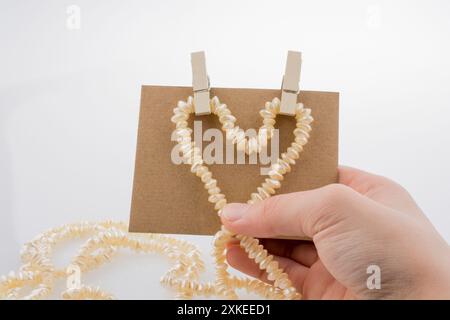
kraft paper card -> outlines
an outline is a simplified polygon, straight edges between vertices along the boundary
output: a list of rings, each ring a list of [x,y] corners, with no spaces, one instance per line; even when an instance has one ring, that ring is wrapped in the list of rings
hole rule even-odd
[[[141,100],[130,223],[129,232],[213,235],[220,227],[220,221],[213,204],[208,202],[208,194],[199,178],[191,172],[189,164],[174,164],[172,154],[176,144],[171,138],[175,125],[170,120],[178,101],[185,100],[193,94],[192,87],[142,86]],[[299,95],[299,101],[312,110],[313,122],[309,140],[292,171],[287,173],[277,194],[293,192],[317,188],[337,181],[338,143],[339,94],[334,92],[301,91]],[[245,130],[251,128],[258,130],[262,123],[262,119],[259,113],[266,101],[270,101],[275,97],[280,97],[280,90],[259,89],[211,88],[211,97],[217,95],[222,103],[226,104],[237,119],[236,124]],[[269,164],[250,164],[227,164],[225,159],[220,163],[209,164],[209,168],[229,203],[234,202],[245,202],[267,176],[261,175],[261,167],[267,168]],[[279,129],[279,153],[283,153],[294,139],[292,131],[296,126],[293,117],[277,115],[275,127]],[[218,129],[223,135],[224,151],[226,146],[224,133],[220,130],[221,126],[216,116],[192,116],[189,121],[193,129],[193,121],[200,121],[202,133],[212,128]],[[203,141],[203,151],[212,141]]]

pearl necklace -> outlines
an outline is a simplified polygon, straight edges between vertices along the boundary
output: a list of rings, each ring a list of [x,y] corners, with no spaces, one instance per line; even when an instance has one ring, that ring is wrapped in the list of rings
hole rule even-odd
[[[117,252],[119,248],[125,248],[137,252],[162,254],[174,264],[161,279],[162,284],[176,290],[176,298],[189,299],[195,296],[217,296],[230,299],[237,299],[236,289],[243,289],[269,299],[297,299],[301,297],[276,261],[259,243],[258,239],[242,235],[235,235],[223,226],[215,235],[213,253],[216,266],[216,279],[212,282],[201,283],[199,277],[205,269],[199,249],[189,242],[160,234],[129,234],[125,223],[107,221],[98,223],[85,222],[65,225],[46,231],[24,246],[21,255],[23,264],[18,272],[12,272],[0,278],[0,299],[44,299],[52,292],[56,280],[67,277],[67,268],[59,269],[52,264],[52,251],[56,245],[69,239],[90,236],[70,263],[82,272],[87,272],[109,261]],[[193,144],[187,121],[193,110],[193,100],[190,96],[186,102],[179,101],[171,120],[177,125],[175,131],[183,156],[191,166],[191,171],[201,179],[210,196],[208,200],[213,203],[219,214],[227,202],[210,171],[204,164],[200,150]],[[272,165],[267,178],[252,196],[248,203],[254,203],[270,197],[281,185],[285,173],[289,172],[309,138],[310,125],[313,120],[308,109],[299,103],[296,109],[296,128],[294,132],[295,140],[277,162]],[[260,113],[264,123],[260,130],[257,138],[246,138],[242,129],[235,125],[236,119],[227,107],[215,97],[211,101],[211,107],[214,114],[218,116],[227,137],[241,150],[247,153],[259,152],[273,134],[276,116],[279,112],[279,102],[277,98],[267,103]],[[233,276],[229,274],[226,262],[226,243],[234,238],[238,239],[242,248],[267,274],[267,278],[273,281],[273,285],[255,279]],[[62,292],[61,297],[65,299],[113,299],[112,295],[103,291],[99,288],[82,285],[75,288],[70,288]],[[27,294],[21,293],[25,287],[31,287],[31,292]]]

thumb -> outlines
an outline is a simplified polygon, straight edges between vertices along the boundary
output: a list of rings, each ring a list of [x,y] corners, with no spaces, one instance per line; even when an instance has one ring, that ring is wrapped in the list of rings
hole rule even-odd
[[[314,190],[278,195],[252,205],[248,204],[232,203],[224,207],[221,214],[222,223],[230,230],[236,233],[263,238],[286,238],[307,237],[312,238],[319,232],[333,226],[344,219],[359,212],[361,207],[371,205],[369,200],[345,185],[339,184],[333,184]]]

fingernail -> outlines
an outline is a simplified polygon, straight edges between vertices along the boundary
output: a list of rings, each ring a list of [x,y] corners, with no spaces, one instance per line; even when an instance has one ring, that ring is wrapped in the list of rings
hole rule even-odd
[[[236,203],[233,203],[226,205],[223,209],[220,216],[229,221],[234,221],[238,220],[242,218],[246,211],[248,206],[247,204]]]

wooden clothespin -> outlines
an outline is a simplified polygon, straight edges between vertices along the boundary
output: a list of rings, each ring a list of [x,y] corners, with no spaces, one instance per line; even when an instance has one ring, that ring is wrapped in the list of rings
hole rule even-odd
[[[191,53],[191,60],[193,81],[194,101],[194,107],[196,115],[206,115],[211,113],[210,104],[210,87],[209,78],[207,74],[206,65],[205,55],[204,51]]]
[[[281,98],[280,113],[286,115],[294,115],[297,102],[297,98],[299,91],[299,86],[301,66],[301,52],[293,51],[288,51],[288,54],[285,72],[282,83],[282,91]]]

